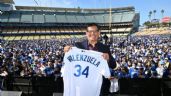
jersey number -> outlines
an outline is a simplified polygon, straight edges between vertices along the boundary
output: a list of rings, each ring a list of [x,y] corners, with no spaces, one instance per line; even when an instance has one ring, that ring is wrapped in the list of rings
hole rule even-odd
[[[76,71],[74,74],[74,76],[79,77],[82,75],[85,75],[87,79],[89,72],[89,66],[88,66],[84,69],[82,69],[81,65],[75,65]]]

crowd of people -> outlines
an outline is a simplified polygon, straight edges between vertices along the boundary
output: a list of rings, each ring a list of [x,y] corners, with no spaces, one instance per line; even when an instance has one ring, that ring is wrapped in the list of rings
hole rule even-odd
[[[111,47],[113,55],[117,63],[117,67],[113,70],[112,69],[113,75],[119,78],[170,78],[171,76],[171,40],[169,37],[151,36],[146,36],[144,37],[134,37],[130,39],[127,41],[126,39],[122,40],[114,40],[112,47]],[[118,38],[121,39],[123,38]],[[122,42],[117,42],[120,41]]]
[[[136,37],[134,36],[129,38],[123,37],[112,37],[107,44],[110,46],[111,53],[115,60],[117,65],[115,69],[110,69],[112,74],[112,77],[117,78],[171,78],[171,41],[170,37],[152,36]],[[78,41],[84,40],[86,38],[71,38],[69,39],[62,39],[40,40],[27,40],[13,41],[9,41],[1,40],[0,49],[0,76],[6,76],[10,75],[17,76],[41,76],[39,77],[48,76],[59,76],[61,75],[60,70],[63,64],[63,60],[64,54],[63,49],[65,45],[73,45]]]
[[[0,76],[5,76],[9,75],[18,76],[53,76],[55,75],[60,76],[60,70],[62,66],[62,60],[64,55],[63,48],[66,44],[73,44],[73,43],[78,40],[76,38],[72,39],[61,39],[55,40],[57,39],[47,40],[29,40],[11,41],[2,41],[0,49],[1,53],[0,54],[0,67],[1,65],[0,72]]]

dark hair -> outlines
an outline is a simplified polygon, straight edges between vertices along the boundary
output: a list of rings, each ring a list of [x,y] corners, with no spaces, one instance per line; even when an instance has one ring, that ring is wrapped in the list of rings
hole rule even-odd
[[[88,23],[86,27],[86,31],[88,28],[88,27],[95,26],[97,27],[97,31],[101,30],[100,29],[99,25],[95,23]]]

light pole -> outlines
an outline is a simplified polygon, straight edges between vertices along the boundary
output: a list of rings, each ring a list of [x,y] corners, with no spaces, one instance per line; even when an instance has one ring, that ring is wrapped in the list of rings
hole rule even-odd
[[[112,30],[111,29],[112,23],[111,25],[112,21],[112,13],[111,2],[112,4],[111,0],[108,2],[110,3],[109,14],[109,40],[110,44],[112,40],[111,41],[112,35],[111,37],[112,34]]]

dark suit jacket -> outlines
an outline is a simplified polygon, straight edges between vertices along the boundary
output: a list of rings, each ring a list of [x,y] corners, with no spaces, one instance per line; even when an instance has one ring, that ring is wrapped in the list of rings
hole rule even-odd
[[[96,46],[97,46],[97,50],[98,52],[107,53],[109,54],[109,62],[108,63],[110,68],[112,68],[112,69],[116,67],[116,63],[110,52],[110,50],[108,46],[103,44],[99,42],[98,42]],[[88,41],[86,40],[82,42],[78,42],[74,45],[78,48],[85,49],[89,50],[88,49]]]

